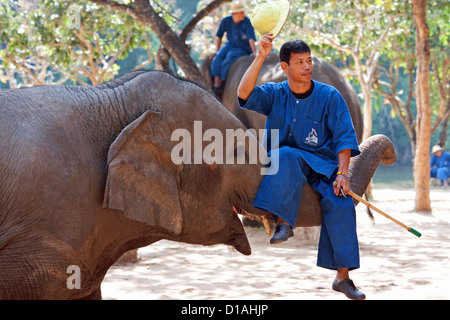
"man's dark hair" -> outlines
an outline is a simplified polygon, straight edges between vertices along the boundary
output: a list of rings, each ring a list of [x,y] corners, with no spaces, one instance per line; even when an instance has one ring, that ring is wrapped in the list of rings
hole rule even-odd
[[[309,45],[302,40],[293,40],[287,42],[283,44],[280,50],[279,56],[281,62],[285,61],[288,65],[290,59],[291,53],[311,53],[311,49],[310,49]]]

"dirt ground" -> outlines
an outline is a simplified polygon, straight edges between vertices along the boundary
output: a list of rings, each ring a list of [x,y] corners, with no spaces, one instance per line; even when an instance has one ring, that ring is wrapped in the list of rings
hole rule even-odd
[[[138,250],[138,261],[112,266],[105,277],[102,287],[103,299],[119,300],[136,299],[158,300],[181,299],[187,300],[224,299],[260,300],[281,299],[348,300],[344,295],[333,291],[330,287],[336,272],[317,267],[316,262],[318,233],[316,229],[295,229],[295,236],[284,243],[274,246],[268,244],[269,238],[263,230],[247,228],[247,234],[253,250],[251,256],[244,256],[225,246],[204,247],[166,241],[162,241]],[[357,217],[361,259],[361,268],[351,272],[350,276],[369,300],[391,299],[398,300],[450,299],[450,189],[433,187],[431,192],[432,214],[414,213],[414,193],[413,189],[391,188],[379,188],[375,186],[371,203],[398,220],[422,233],[419,238],[374,211],[375,224],[368,218],[364,204],[357,205]]]

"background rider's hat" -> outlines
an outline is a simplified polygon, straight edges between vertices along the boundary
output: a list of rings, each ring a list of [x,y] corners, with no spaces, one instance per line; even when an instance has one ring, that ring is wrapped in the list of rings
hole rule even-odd
[[[239,12],[244,11],[248,8],[246,7],[244,7],[244,5],[238,1],[235,1],[235,2],[231,4],[230,13],[235,13]]]
[[[290,5],[288,0],[271,0],[263,3],[257,6],[253,11],[250,18],[252,26],[262,35],[268,33],[272,33],[275,38],[281,30],[286,20],[289,13],[289,5]]]
[[[432,154],[433,154],[439,151],[443,151],[444,150],[441,146],[437,145],[433,146],[432,150]]]

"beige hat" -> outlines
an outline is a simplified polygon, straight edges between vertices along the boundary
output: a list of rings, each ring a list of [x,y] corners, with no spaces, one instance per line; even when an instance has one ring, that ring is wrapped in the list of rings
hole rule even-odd
[[[287,17],[289,13],[289,8],[290,4],[288,0],[271,0],[263,3],[256,7],[253,11],[250,18],[252,26],[262,35],[268,33],[272,33],[275,38],[278,35],[286,21]]]
[[[231,5],[230,13],[235,13],[239,12],[244,11],[248,8],[246,7],[244,7],[244,5],[238,1],[237,1],[232,4]]]
[[[437,145],[433,146],[432,150],[432,154],[433,154],[439,151],[443,151],[444,150],[441,146]]]

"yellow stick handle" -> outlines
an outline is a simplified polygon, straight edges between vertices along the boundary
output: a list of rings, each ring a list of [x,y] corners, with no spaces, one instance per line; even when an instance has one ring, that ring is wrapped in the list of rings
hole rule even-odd
[[[421,233],[414,229],[410,227],[406,226],[406,225],[390,216],[374,206],[353,192],[349,190],[349,195],[353,197],[355,199],[361,202],[370,208],[374,210],[387,218],[392,221],[404,228],[411,233],[417,236],[417,237],[421,237]]]
[[[409,231],[410,228],[404,224],[385,213],[368,202],[356,194],[352,191],[349,191],[349,193],[347,193],[355,199],[361,202],[370,208],[376,211],[387,218],[401,226]]]

